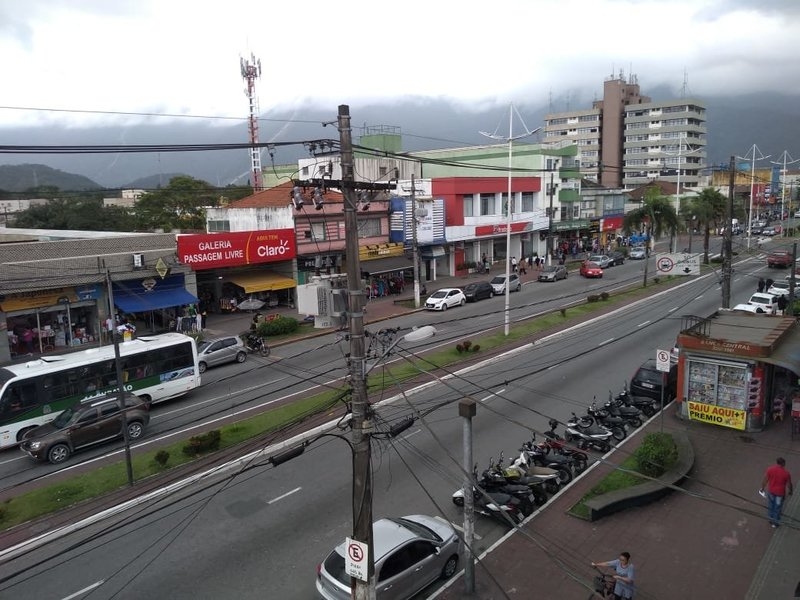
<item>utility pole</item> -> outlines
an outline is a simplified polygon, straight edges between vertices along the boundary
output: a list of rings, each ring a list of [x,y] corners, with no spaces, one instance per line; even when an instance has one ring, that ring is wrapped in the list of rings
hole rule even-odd
[[[415,308],[420,308],[420,269],[417,230],[417,223],[415,185],[415,176],[412,172],[411,179],[411,198],[412,230],[412,249],[414,276],[414,298]]]
[[[763,160],[768,158],[772,155],[764,156],[755,143],[745,157],[738,157],[743,160],[747,160],[752,162],[751,171],[750,199],[749,202],[748,226],[747,233],[747,249],[750,250],[752,234],[753,199],[755,187],[755,164],[756,160]],[[756,152],[760,155],[757,159]],[[747,158],[748,154],[752,157]]]
[[[558,168],[558,160],[554,159],[551,165],[553,170],[550,173],[550,182],[548,192],[549,199],[548,222],[548,232],[546,246],[546,263],[548,267],[552,264],[553,244],[554,239],[553,224],[553,204],[555,191],[554,184],[554,175],[553,171]]]
[[[134,482],[130,446],[130,440],[128,431],[127,412],[127,407],[125,401],[125,394],[119,342],[119,333],[114,316],[114,306],[113,287],[110,272],[107,268],[106,272],[107,288],[109,301],[110,317],[114,325],[111,335],[113,340],[115,361],[118,397],[118,405],[122,418],[122,425],[126,465],[129,486],[133,486]]]
[[[463,449],[464,461],[463,466],[466,473],[463,490],[464,496],[464,542],[463,553],[465,594],[469,596],[474,592],[475,584],[474,558],[472,552],[474,540],[474,526],[475,522],[474,503],[473,458],[472,445],[472,420],[476,414],[476,404],[474,400],[466,398],[459,401],[458,410],[459,416],[463,417]]]
[[[789,282],[789,296],[788,309],[790,312],[790,316],[794,316],[794,306],[796,283],[795,269],[794,265],[796,264],[797,256],[797,242],[793,242],[792,259],[792,264]]]
[[[363,297],[364,293],[361,282],[352,138],[349,109],[349,105],[338,105],[338,127],[340,138],[342,189],[344,204],[348,292],[349,299],[348,312],[350,345],[349,370],[352,391],[351,408],[353,471],[353,539],[367,545],[367,581],[353,577],[353,600],[375,600],[373,525],[372,512],[373,495],[371,467],[371,434],[372,424],[366,384]]]
[[[735,157],[731,155],[729,168],[730,172],[729,177],[728,207],[727,208],[726,223],[723,238],[722,267],[722,308],[730,308],[731,300],[731,282],[732,260],[732,224],[735,180],[736,170]]]
[[[781,177],[781,221],[782,225],[781,230],[781,237],[785,237],[786,226],[784,224],[784,218],[783,214],[785,209],[786,185],[785,181],[787,172],[787,165],[800,161],[800,159],[793,159],[786,149],[782,154],[782,163],[778,161],[769,161],[773,164],[778,165],[782,164]],[[788,223],[788,214],[786,220]]]

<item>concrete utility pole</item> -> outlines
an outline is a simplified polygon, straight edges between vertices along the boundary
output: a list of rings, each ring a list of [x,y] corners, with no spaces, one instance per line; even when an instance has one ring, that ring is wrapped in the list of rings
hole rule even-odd
[[[352,139],[349,105],[339,105],[338,110],[338,127],[340,138],[340,149],[344,206],[349,304],[348,311],[350,346],[349,369],[352,391],[351,407],[352,411],[353,482],[353,539],[367,545],[367,582],[353,577],[353,600],[375,600],[373,523],[372,512],[371,435],[372,424],[366,384],[363,297],[364,293],[361,283]]]
[[[782,162],[770,161],[773,164],[778,165],[782,164],[781,177],[781,216],[780,220],[782,225],[781,230],[781,237],[785,237],[787,228],[785,224],[788,220],[788,214],[785,221],[783,214],[785,210],[786,202],[785,204],[786,192],[785,194],[786,186],[786,182],[787,166],[800,161],[800,159],[793,159],[786,149],[782,154]]]
[[[735,156],[731,156],[729,168],[730,172],[729,179],[729,188],[727,212],[723,240],[722,265],[722,308],[730,308],[731,298],[732,247],[732,229],[733,207],[736,169]]]
[[[458,410],[459,416],[463,417],[463,447],[464,461],[463,466],[467,474],[464,483],[464,541],[463,554],[465,593],[470,596],[475,590],[475,580],[474,559],[472,552],[474,541],[474,526],[475,522],[474,503],[473,458],[472,445],[472,420],[476,414],[476,402],[470,399],[465,398],[459,401]]]
[[[794,305],[796,284],[795,271],[794,272],[795,267],[793,265],[790,274],[791,276],[789,280],[789,300],[787,308],[788,308],[790,316],[794,316]],[[793,242],[792,259],[792,264],[795,265],[797,260],[797,243]]]
[[[546,245],[546,263],[548,267],[552,264],[553,244],[554,239],[553,224],[553,204],[555,192],[554,183],[554,175],[553,171],[558,168],[558,160],[554,159],[551,164],[552,168],[550,175],[550,183],[548,191],[549,200],[548,221],[548,231]]]
[[[412,235],[412,249],[414,276],[414,298],[415,308],[420,308],[420,274],[419,255],[417,233],[417,216],[415,188],[415,176],[412,172],[411,179],[411,191]]]

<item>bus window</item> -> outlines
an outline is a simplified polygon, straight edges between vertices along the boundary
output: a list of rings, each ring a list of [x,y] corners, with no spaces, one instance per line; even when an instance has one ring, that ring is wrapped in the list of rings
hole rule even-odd
[[[21,382],[12,383],[7,389],[2,399],[4,411],[9,411],[5,414],[16,414],[37,406],[36,387],[33,381]]]

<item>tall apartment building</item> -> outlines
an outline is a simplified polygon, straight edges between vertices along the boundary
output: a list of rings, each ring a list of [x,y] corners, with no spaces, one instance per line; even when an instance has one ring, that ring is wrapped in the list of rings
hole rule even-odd
[[[546,114],[544,132],[546,143],[570,140],[579,147],[578,156],[581,176],[597,182],[607,188],[635,187],[654,179],[660,179],[680,184],[682,189],[699,186],[700,173],[706,162],[706,147],[705,106],[696,100],[680,99],[653,103],[650,97],[641,95],[637,77],[633,74],[626,79],[621,72],[617,78],[613,76],[604,82],[603,99],[593,102],[593,108]]]

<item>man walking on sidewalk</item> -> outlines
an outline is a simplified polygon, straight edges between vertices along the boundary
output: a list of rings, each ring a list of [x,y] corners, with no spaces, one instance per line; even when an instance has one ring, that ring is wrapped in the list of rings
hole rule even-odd
[[[792,495],[793,491],[793,486],[790,473],[786,470],[784,458],[778,457],[775,465],[770,466],[766,471],[759,492],[763,495],[765,491],[768,502],[768,516],[772,528],[777,528],[780,522],[782,508],[788,488],[788,495]]]

